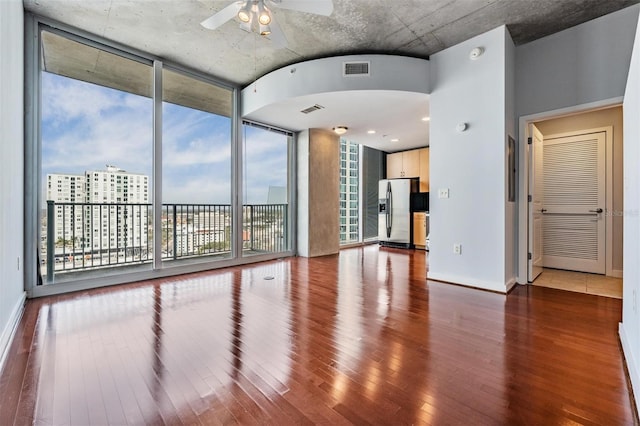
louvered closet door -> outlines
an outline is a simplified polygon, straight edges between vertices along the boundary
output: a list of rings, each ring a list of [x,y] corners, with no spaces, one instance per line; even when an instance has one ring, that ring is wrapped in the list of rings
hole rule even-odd
[[[605,197],[605,132],[586,134],[544,140],[544,182],[543,263],[545,267],[573,270],[594,273],[605,274],[605,221],[604,217]]]

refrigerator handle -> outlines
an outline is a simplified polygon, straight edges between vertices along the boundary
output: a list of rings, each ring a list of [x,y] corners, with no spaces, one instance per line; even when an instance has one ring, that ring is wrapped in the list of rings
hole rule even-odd
[[[387,234],[387,238],[391,238],[391,232],[393,224],[393,218],[392,214],[393,208],[393,200],[392,187],[391,182],[387,182],[387,194],[388,203],[386,215]]]

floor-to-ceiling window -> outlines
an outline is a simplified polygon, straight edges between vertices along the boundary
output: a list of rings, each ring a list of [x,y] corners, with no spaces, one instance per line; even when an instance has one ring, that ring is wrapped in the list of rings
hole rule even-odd
[[[342,138],[340,142],[340,244],[344,245],[362,242],[372,241],[378,238],[378,181],[383,178],[382,167],[382,152],[372,148],[354,143]]]
[[[254,123],[244,122],[242,127],[243,153],[243,185],[242,189],[243,199],[243,256],[251,256],[262,254],[283,252],[289,250],[290,245],[289,224],[291,215],[289,202],[290,148],[292,141],[292,133],[262,126]]]
[[[84,288],[241,263],[246,255],[259,260],[291,253],[293,204],[291,187],[294,134],[253,123],[238,126],[239,88],[175,64],[168,64],[143,52],[131,52],[125,47],[31,16],[27,17],[27,98],[34,104],[33,113],[27,113],[25,169],[28,177],[25,203],[28,214],[26,264],[34,266],[27,280],[34,295]],[[71,284],[60,290],[39,290],[53,284]]]
[[[43,30],[41,36],[40,88],[41,112],[40,224],[40,270],[45,282],[52,282],[56,277],[70,272],[146,263],[153,257],[153,236],[150,229],[152,180],[152,67],[148,61],[135,60],[77,41],[54,32]]]
[[[359,201],[360,195],[359,180],[360,149],[359,145],[341,137],[340,144],[340,204],[339,208],[340,220],[340,244],[346,244],[360,241],[360,219],[360,205]]]
[[[339,209],[340,219],[340,243],[344,245],[377,240],[378,222],[378,181],[383,178],[382,161],[383,156],[382,152],[372,148],[354,143],[343,138],[340,142],[340,204]]]
[[[216,259],[226,259],[231,257],[233,240],[231,194],[232,177],[231,170],[232,148],[232,91],[181,72],[164,69],[162,80],[163,91],[162,180],[162,259],[172,261],[204,256]]]

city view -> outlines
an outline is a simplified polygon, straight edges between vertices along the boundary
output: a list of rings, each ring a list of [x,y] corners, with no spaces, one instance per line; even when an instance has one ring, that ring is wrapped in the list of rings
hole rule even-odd
[[[42,72],[42,201],[40,259],[42,276],[52,282],[54,274],[91,269],[151,262],[154,256],[154,241],[160,239],[162,260],[173,260],[201,256],[230,257],[233,240],[231,194],[231,123],[228,117],[168,102],[163,102],[162,203],[160,235],[154,236],[152,171],[153,167],[152,103],[150,98],[49,73]],[[287,250],[287,136],[251,126],[243,126],[243,167],[242,250],[244,255]]]

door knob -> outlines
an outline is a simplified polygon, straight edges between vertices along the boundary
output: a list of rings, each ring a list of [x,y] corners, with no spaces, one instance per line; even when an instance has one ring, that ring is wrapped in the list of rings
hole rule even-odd
[[[542,213],[544,213],[548,210],[543,208],[539,211]]]
[[[601,208],[600,208],[593,210],[589,210],[589,212],[596,213],[602,213],[603,211],[603,209]]]

